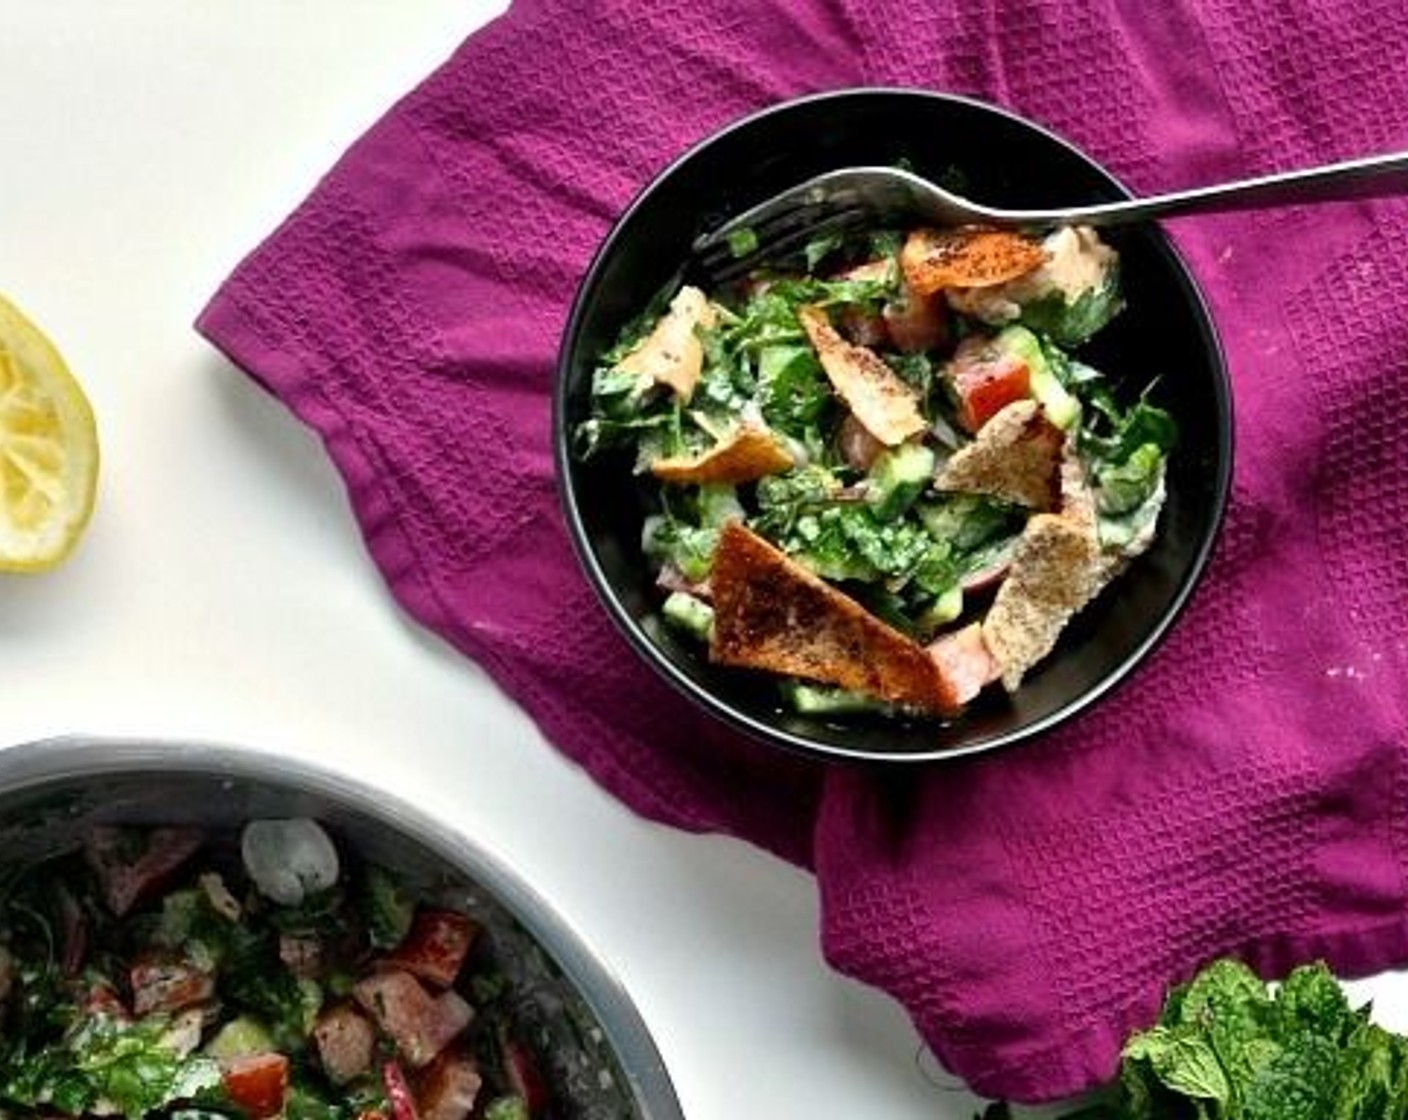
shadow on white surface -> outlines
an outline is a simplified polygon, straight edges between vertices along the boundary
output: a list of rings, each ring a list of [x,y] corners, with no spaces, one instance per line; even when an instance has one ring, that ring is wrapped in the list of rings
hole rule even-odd
[[[280,503],[294,503],[310,520],[326,521],[334,510],[349,528],[355,524],[343,485],[318,437],[291,413],[271,392],[216,350],[209,346],[190,374],[213,385],[223,413],[253,453],[247,458],[253,469],[267,476],[258,483],[280,489]]]
[[[342,554],[344,578],[347,561],[354,560],[359,577],[419,647],[467,666],[476,678],[488,679],[481,667],[407,614],[394,597],[366,547],[344,484],[319,436],[290,412],[283,402],[218,351],[209,347],[191,374],[212,382],[222,422],[229,422],[238,443],[245,449],[239,459],[251,472],[245,484],[258,490],[278,491],[279,506],[291,511],[304,525],[314,527],[325,542]]]

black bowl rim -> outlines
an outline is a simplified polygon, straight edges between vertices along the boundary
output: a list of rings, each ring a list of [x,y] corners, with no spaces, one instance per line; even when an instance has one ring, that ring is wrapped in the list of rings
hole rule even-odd
[[[1095,170],[1124,198],[1134,194],[1099,162],[1052,130],[1006,109],[972,97],[912,87],[858,86],[807,94],[777,102],[728,123],[693,144],[667,164],[636,195],[615,220],[579,282],[560,344],[552,404],[553,453],[560,501],[574,550],[607,614],[645,661],[684,695],[724,722],[754,737],[814,759],[873,764],[944,763],[1021,743],[1052,729],[1091,706],[1126,681],[1163,640],[1187,604],[1205,572],[1221,530],[1230,493],[1235,447],[1233,401],[1225,353],[1207,300],[1195,276],[1161,227],[1151,229],[1157,246],[1178,273],[1197,311],[1202,341],[1213,361],[1218,457],[1212,516],[1188,569],[1167,608],[1142,641],[1100,681],[1049,714],[1016,728],[967,743],[928,751],[877,752],[837,746],[784,730],[739,710],[696,682],[661,653],[650,637],[621,603],[591,548],[571,480],[571,438],[566,429],[568,360],[586,310],[584,294],[594,287],[624,228],[660,185],[707,148],[774,115],[814,103],[871,97],[910,97],[963,105],[1009,120],[1068,150]]]
[[[26,792],[86,778],[179,773],[253,781],[314,795],[364,816],[413,841],[459,869],[485,890],[543,946],[598,1018],[643,1120],[684,1120],[685,1115],[664,1062],[640,1012],[621,981],[577,929],[512,866],[466,834],[409,803],[332,769],[268,751],[193,739],[107,737],[75,734],[24,743],[0,749],[0,793]]]

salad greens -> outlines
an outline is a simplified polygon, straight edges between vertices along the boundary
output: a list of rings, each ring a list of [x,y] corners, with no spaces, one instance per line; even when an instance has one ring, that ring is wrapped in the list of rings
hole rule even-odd
[[[526,1100],[518,1087],[533,1071],[533,1056],[511,1036],[504,983],[485,954],[476,950],[480,930],[468,916],[411,897],[402,883],[385,868],[342,857],[315,821],[251,823],[240,836],[195,834],[190,830],[96,828],[78,851],[39,864],[0,870],[0,1114],[11,1118],[104,1115],[202,1120],[282,1116],[292,1120],[466,1120],[492,1106],[503,1117],[542,1115],[546,1103]],[[258,823],[274,836],[256,852],[249,842]],[[280,848],[294,832],[315,843]],[[510,1070],[504,1040],[516,1055]]]
[[[1048,294],[1024,304],[1021,309],[1020,322],[1033,331],[1048,337],[1057,345],[1067,347],[1077,346],[1089,339],[1112,320],[1122,307],[1122,297],[1117,268],[1113,268],[1099,285],[1085,291],[1073,302],[1067,302],[1058,294]]]
[[[1352,1007],[1343,988],[1323,963],[1301,966],[1273,988],[1236,959],[1214,961],[1189,983],[1171,990],[1156,1025],[1131,1037],[1123,1049],[1119,1079],[1102,1100],[1065,1116],[1063,1120],[1399,1120],[1408,1115],[1408,1038],[1371,1023],[1369,1006]],[[1005,1105],[994,1105],[984,1120],[1005,1120],[1010,1115]]]
[[[1064,238],[1061,251],[1094,280],[1076,294],[1055,270],[1049,283],[1041,270],[989,289],[923,291],[905,232],[879,229],[845,239],[832,235],[809,243],[796,259],[723,291],[691,294],[710,310],[692,323],[698,351],[693,367],[677,341],[665,345],[664,328],[678,316],[683,289],[663,292],[600,358],[593,373],[590,416],[572,433],[579,456],[611,459],[639,478],[652,506],[642,525],[641,548],[659,575],[664,622],[696,640],[709,642],[713,627],[709,577],[723,527],[736,520],[916,643],[930,644],[985,616],[1034,514],[1043,510],[1077,521],[1070,504],[1090,506],[1104,580],[1150,544],[1165,496],[1166,466],[1177,436],[1174,420],[1153,401],[1152,386],[1133,399],[1072,351],[1112,320],[1123,306],[1116,255],[1088,230]],[[985,476],[968,470],[961,485],[945,480],[946,466],[989,438],[988,421],[1019,400],[1035,400],[1041,415],[1013,439],[1009,465],[985,463]],[[867,395],[908,398],[922,421],[922,431],[897,437],[878,431]],[[1025,470],[1042,453],[1050,485],[1003,486],[1002,472]],[[740,433],[773,449],[766,466],[742,452]],[[793,681],[783,695],[813,705],[816,690],[798,692]],[[754,248],[744,230],[734,248],[742,256]],[[848,384],[836,368],[849,362],[859,371]],[[668,377],[643,371],[673,362]],[[1019,497],[1044,492],[1045,506]]]

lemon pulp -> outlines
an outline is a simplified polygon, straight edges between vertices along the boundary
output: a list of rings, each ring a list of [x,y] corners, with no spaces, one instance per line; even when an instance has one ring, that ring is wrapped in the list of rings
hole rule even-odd
[[[99,456],[95,420],[84,392],[53,345],[17,308],[0,296],[0,570],[41,571],[54,567],[70,553],[91,516],[96,488]]]

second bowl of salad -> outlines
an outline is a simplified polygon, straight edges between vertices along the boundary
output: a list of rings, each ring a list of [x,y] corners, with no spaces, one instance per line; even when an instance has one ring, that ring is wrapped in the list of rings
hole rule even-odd
[[[193,742],[71,738],[6,748],[0,767],[0,1106],[15,1118],[116,1116],[146,1120],[681,1120],[681,1108],[646,1027],[619,982],[545,899],[478,844],[380,791],[282,756]]]
[[[812,174],[857,163],[903,165],[996,206],[1063,205],[1126,193],[1089,158],[1043,129],[984,104],[909,90],[856,90],[799,99],[748,118],[698,145],[654,180],[615,226],[582,283],[562,348],[554,434],[568,522],[585,568],[614,619],[651,665],[719,716],[784,746],[830,756],[911,761],[971,753],[1031,736],[1090,704],[1128,674],[1170,626],[1203,570],[1221,519],[1231,468],[1231,407],[1222,355],[1204,303],[1189,273],[1158,229],[1005,232],[877,222],[838,236],[799,238],[792,252],[723,285],[690,268],[692,239],[734,213]]]

